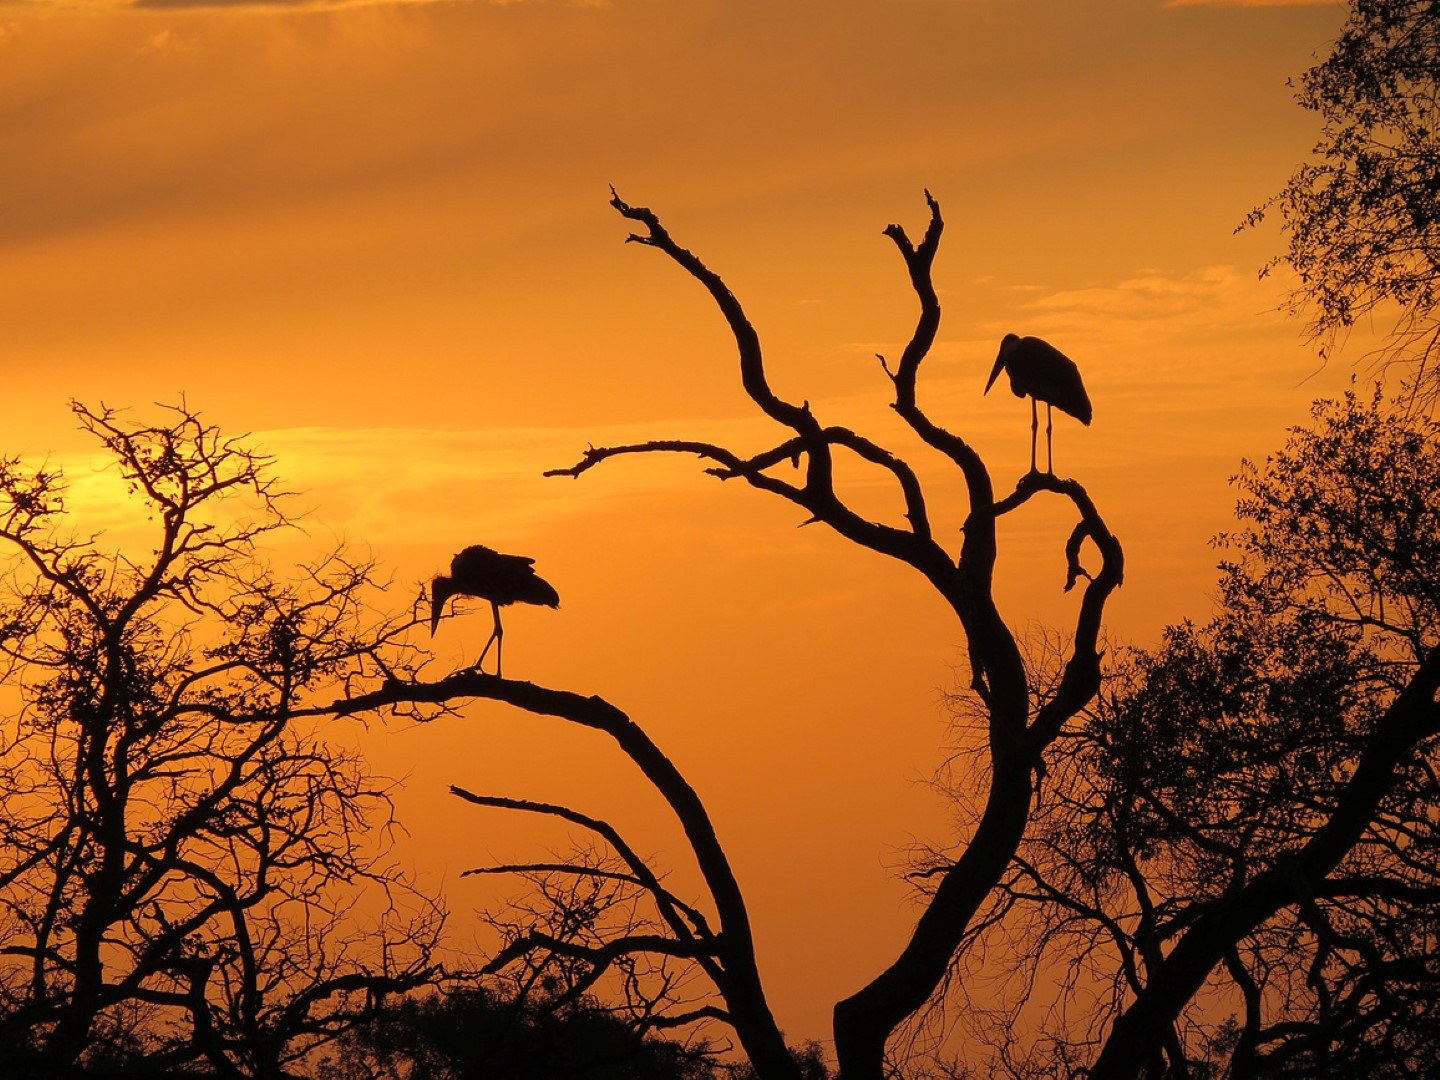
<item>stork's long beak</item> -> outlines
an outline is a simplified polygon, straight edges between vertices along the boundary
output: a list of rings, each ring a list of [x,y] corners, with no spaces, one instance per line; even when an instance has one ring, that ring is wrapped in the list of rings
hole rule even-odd
[[[450,594],[442,585],[442,578],[437,578],[432,582],[431,595],[431,607],[430,630],[432,638],[436,631],[442,612],[444,603]]]
[[[997,359],[985,387],[984,393],[987,395],[989,390],[993,385],[1005,366],[1003,349],[1001,353]]]

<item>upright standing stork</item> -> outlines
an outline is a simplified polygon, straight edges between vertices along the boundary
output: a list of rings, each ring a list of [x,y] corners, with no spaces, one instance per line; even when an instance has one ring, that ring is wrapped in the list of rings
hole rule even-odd
[[[491,602],[493,617],[492,633],[474,667],[483,671],[483,663],[492,643],[496,646],[497,660],[496,676],[501,676],[503,630],[499,608],[517,602],[558,608],[559,600],[557,591],[533,570],[533,558],[503,554],[483,545],[474,545],[464,549],[452,559],[449,575],[437,575],[431,583],[431,635],[435,633],[445,602],[454,595],[474,596]]]
[[[1038,437],[1038,400],[1047,403],[1047,473],[1053,474],[1052,416],[1051,407],[1057,407],[1089,426],[1094,412],[1077,366],[1060,351],[1038,337],[1020,337],[1012,333],[1003,338],[995,364],[985,387],[986,395],[1003,369],[1008,373],[1012,392],[1019,397],[1030,397],[1032,401],[1032,451],[1030,472],[1036,473],[1036,445]]]

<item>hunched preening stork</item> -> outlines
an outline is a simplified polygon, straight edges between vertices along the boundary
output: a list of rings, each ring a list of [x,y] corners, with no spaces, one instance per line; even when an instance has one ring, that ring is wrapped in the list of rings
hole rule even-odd
[[[1038,435],[1038,400],[1047,403],[1047,473],[1053,475],[1052,406],[1074,417],[1087,426],[1092,422],[1093,410],[1077,366],[1060,351],[1038,337],[1021,337],[1012,333],[1003,338],[995,364],[984,389],[987,394],[1003,369],[1008,373],[1012,390],[1015,396],[1032,398],[1032,451],[1030,472],[1036,473],[1036,446]]]
[[[559,596],[555,589],[535,573],[532,558],[500,553],[484,545],[473,545],[456,554],[451,563],[449,575],[437,575],[431,583],[431,635],[435,633],[444,605],[454,595],[474,596],[491,602],[493,617],[492,633],[474,667],[483,671],[483,662],[493,642],[497,655],[496,676],[501,676],[503,630],[499,608],[517,602],[558,608]]]

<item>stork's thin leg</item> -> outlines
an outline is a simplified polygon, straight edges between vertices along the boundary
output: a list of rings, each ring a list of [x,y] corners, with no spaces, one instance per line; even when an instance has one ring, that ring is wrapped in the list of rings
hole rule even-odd
[[[490,653],[490,647],[495,644],[495,631],[491,631],[489,636],[485,640],[485,647],[480,650],[480,660],[475,661],[471,666],[472,670],[477,671],[485,671],[485,659]]]
[[[1038,404],[1037,399],[1032,396],[1032,440],[1030,472],[1033,473],[1037,472],[1036,456],[1038,432]]]
[[[478,670],[483,671],[483,663],[493,643],[496,647],[497,655],[497,678],[501,673],[501,643],[503,636],[503,632],[498,605],[492,603],[493,623],[492,633],[474,666]]]
[[[494,611],[497,664],[496,673],[497,677],[502,677],[503,635],[503,629],[498,605],[492,604]]]
[[[474,669],[483,672],[483,667],[484,661],[491,647],[496,642],[497,636],[492,628],[492,633],[488,639],[479,657],[473,666]]]
[[[1053,476],[1053,445],[1052,441],[1053,423],[1052,405],[1047,401],[1047,473]]]

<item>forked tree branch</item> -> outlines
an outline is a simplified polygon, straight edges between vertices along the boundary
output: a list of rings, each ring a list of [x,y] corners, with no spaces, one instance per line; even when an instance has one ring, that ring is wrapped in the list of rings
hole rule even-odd
[[[1032,474],[1019,481],[1013,494],[998,502],[986,464],[965,439],[930,419],[917,400],[920,366],[935,344],[941,309],[931,275],[944,226],[938,202],[926,191],[929,221],[918,244],[896,223],[883,230],[901,255],[920,308],[916,322],[897,364],[881,363],[894,391],[893,408],[912,430],[961,473],[969,499],[960,552],[952,558],[933,536],[924,489],[913,467],[865,436],[844,428],[821,426],[808,402],[797,405],[780,399],[769,386],[759,338],[737,299],[717,274],[675,241],[654,212],[611,199],[620,215],[644,227],[629,240],[661,250],[709,291],[734,337],[743,388],[763,413],[794,432],[773,448],[747,455],[705,442],[667,441],[588,449],[577,465],[548,474],[576,477],[609,458],[644,453],[693,453],[711,464],[706,471],[722,479],[738,478],[791,502],[850,541],[916,568],[955,611],[964,632],[975,690],[987,708],[992,774],[984,813],[967,849],[943,874],[908,944],[888,970],[836,1008],[836,1047],[845,1080],[880,1080],[888,1036],[941,986],[981,904],[1009,867],[1028,822],[1034,773],[1043,767],[1042,755],[1063,724],[1092,698],[1099,684],[1099,631],[1104,605],[1123,577],[1123,552],[1079,482]],[[1067,591],[1085,578],[1070,657],[1056,692],[1046,701],[1034,701],[1018,643],[996,607],[993,593],[997,521],[1043,491],[1069,498],[1080,518],[1064,547]],[[870,520],[855,512],[834,489],[833,452],[837,446],[888,472],[897,485],[905,507],[906,529]],[[804,484],[779,479],[769,471],[787,462],[798,466],[804,457]],[[1087,539],[1100,551],[1100,569],[1088,573],[1079,557]]]
[[[973,506],[985,505],[992,501],[988,472],[978,454],[961,438],[933,422],[917,403],[917,382],[920,364],[928,355],[938,332],[941,311],[933,281],[933,266],[943,229],[943,221],[938,203],[927,189],[925,196],[930,212],[930,220],[920,244],[914,246],[901,224],[891,224],[883,231],[895,244],[905,262],[912,287],[921,306],[917,321],[892,377],[895,389],[894,409],[926,443],[946,456],[962,470]]]

